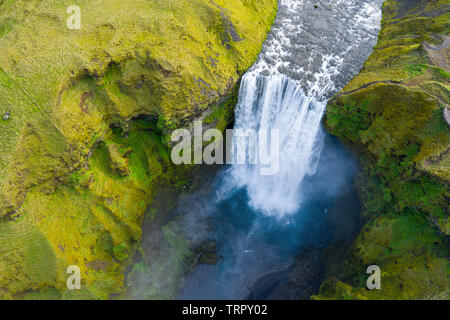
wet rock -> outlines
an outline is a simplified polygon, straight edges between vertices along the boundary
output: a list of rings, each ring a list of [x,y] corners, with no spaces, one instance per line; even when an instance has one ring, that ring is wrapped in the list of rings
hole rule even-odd
[[[217,253],[217,246],[215,241],[211,240],[206,240],[195,250],[197,254],[198,260],[197,258],[198,263],[211,265],[215,265],[216,264],[218,260]]]
[[[307,300],[314,294],[318,292],[323,272],[323,263],[321,259],[321,249],[310,249],[299,256],[293,266],[291,267],[290,274],[287,281],[282,283],[274,289],[272,293],[266,298],[270,300]]]
[[[250,289],[251,293],[248,298],[252,300],[307,300],[311,296],[318,292],[323,272],[323,262],[321,258],[322,249],[318,248],[312,248],[299,255],[293,265],[287,270],[266,275],[254,283]]]
[[[312,299],[391,299],[396,300],[447,299],[448,295],[448,257],[448,197],[449,170],[444,161],[448,158],[448,128],[440,118],[449,112],[441,107],[449,103],[445,88],[447,76],[449,42],[444,39],[438,40],[448,27],[443,13],[449,10],[443,3],[417,0],[389,0],[384,2],[382,28],[377,45],[361,72],[348,83],[343,91],[350,94],[340,96],[339,108],[333,101],[328,104],[324,123],[329,132],[337,136],[360,158],[361,171],[357,179],[358,193],[362,201],[361,224],[354,239],[346,237],[348,227],[343,224],[349,219],[336,220],[336,236],[324,256],[327,264],[326,277],[318,295]],[[382,290],[366,290],[365,276],[368,265],[379,265],[383,274]],[[366,108],[364,102],[370,97],[370,107]],[[402,50],[407,47],[416,49]]]

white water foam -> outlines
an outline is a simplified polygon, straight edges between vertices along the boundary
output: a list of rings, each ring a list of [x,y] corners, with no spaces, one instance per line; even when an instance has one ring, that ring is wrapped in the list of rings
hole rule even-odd
[[[297,212],[302,204],[302,182],[306,176],[314,174],[323,144],[323,134],[320,124],[328,98],[343,87],[350,78],[359,71],[375,43],[380,24],[382,0],[326,0],[313,2],[304,0],[280,0],[277,19],[256,63],[243,77],[239,95],[239,100],[235,113],[235,129],[280,129],[280,171],[274,176],[262,176],[258,166],[250,165],[235,165],[230,168],[223,183],[224,189],[218,192],[229,195],[231,190],[246,188],[249,199],[249,204],[253,209],[278,218]]]

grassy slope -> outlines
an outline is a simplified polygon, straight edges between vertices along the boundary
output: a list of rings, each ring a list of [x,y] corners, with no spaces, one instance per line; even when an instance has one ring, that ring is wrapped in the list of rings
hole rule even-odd
[[[449,295],[447,282],[449,277],[448,248],[449,221],[448,216],[450,165],[449,152],[450,138],[449,129],[442,115],[444,106],[450,104],[449,71],[434,65],[423,46],[423,41],[438,44],[450,29],[450,14],[448,10],[448,1],[422,1],[388,0],[384,3],[382,27],[376,47],[361,71],[328,105],[324,124],[331,133],[341,138],[359,157],[362,167],[358,182],[364,207],[362,220],[365,225],[349,250],[342,253],[343,261],[330,261],[330,267],[327,272],[330,277],[323,284],[317,299],[446,299]],[[382,273],[382,290],[366,290],[366,268],[373,264],[379,265]]]
[[[140,223],[156,189],[169,184],[176,188],[189,184],[189,177],[185,170],[171,165],[165,140],[170,128],[186,125],[214,106],[209,122],[217,121],[221,128],[227,116],[220,108],[228,110],[227,103],[217,106],[218,100],[232,93],[240,76],[255,60],[276,13],[276,0],[142,0],[76,1],[0,0],[0,113],[11,112],[10,120],[0,120],[0,298],[105,298],[123,295],[123,269],[134,245],[141,237]],[[83,291],[65,290],[66,267],[73,264],[81,266]],[[66,7],[74,4],[80,6],[82,13],[81,31],[66,29]]]

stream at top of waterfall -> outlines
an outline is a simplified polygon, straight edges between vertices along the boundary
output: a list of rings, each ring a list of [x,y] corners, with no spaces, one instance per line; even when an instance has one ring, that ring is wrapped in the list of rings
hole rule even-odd
[[[215,173],[214,183],[208,184],[207,189],[181,199],[176,211],[180,233],[189,241],[212,240],[217,258],[216,264],[200,263],[184,280],[178,299],[307,299],[317,292],[323,276],[322,252],[332,238],[337,224],[346,224],[350,235],[356,227],[360,208],[353,186],[353,180],[358,168],[357,163],[338,141],[323,130],[321,123],[327,100],[344,86],[360,69],[375,45],[380,27],[382,0],[280,0],[277,18],[256,62],[242,78],[235,114],[235,129],[277,129],[279,133],[279,171],[274,175],[262,176],[257,165],[238,165],[224,166]],[[167,277],[175,258],[170,263],[160,264],[152,272],[152,279],[144,279],[144,275],[137,276],[141,285],[159,282],[158,290],[164,290],[165,283],[161,278]]]

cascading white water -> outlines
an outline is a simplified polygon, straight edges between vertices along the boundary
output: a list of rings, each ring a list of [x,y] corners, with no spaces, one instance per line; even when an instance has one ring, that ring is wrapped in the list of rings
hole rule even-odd
[[[256,63],[243,77],[234,125],[239,129],[279,129],[281,149],[279,173],[273,176],[262,176],[258,166],[235,165],[218,173],[213,186],[207,185],[203,192],[188,196],[181,201],[173,215],[179,217],[163,227],[162,231],[144,239],[143,246],[151,249],[144,262],[135,266],[127,281],[136,285],[137,298],[147,297],[147,292],[167,292],[173,280],[180,277],[179,270],[185,268],[185,251],[180,238],[185,237],[194,244],[205,239],[216,241],[219,260],[216,265],[200,264],[187,279],[178,299],[280,299],[280,285],[286,299],[304,299],[316,293],[320,282],[307,265],[295,277],[300,276],[301,288],[295,283],[294,293],[289,290],[287,272],[302,251],[309,248],[320,255],[334,233],[325,221],[327,211],[345,186],[350,185],[356,169],[352,157],[328,136],[320,158],[324,134],[319,126],[327,98],[342,87],[357,72],[372,50],[379,29],[381,0],[280,0],[277,19]],[[163,254],[151,254],[155,240],[159,247],[165,238]],[[356,198],[355,206],[349,210],[359,210]],[[284,218],[275,223],[273,217]],[[309,180],[304,178],[316,172]]]
[[[260,165],[236,165],[232,167],[230,176],[238,187],[247,187],[251,207],[264,212],[269,215],[281,216],[298,210],[299,202],[298,189],[305,175],[314,173],[316,160],[321,148],[321,140],[317,139],[319,131],[319,125],[326,103],[316,101],[311,97],[306,97],[296,82],[282,75],[263,76],[256,72],[245,74],[241,87],[240,100],[236,112],[236,124],[235,129],[279,129],[279,172],[274,175],[261,175]]]
[[[326,136],[319,126],[328,98],[347,83],[358,71],[371,52],[379,29],[381,0],[280,0],[278,15],[256,64],[243,76],[235,116],[235,129],[254,132],[260,129],[279,129],[279,172],[271,176],[261,175],[260,165],[234,165],[218,174],[214,187],[208,190],[217,194],[207,197],[208,206],[203,209],[184,204],[179,207],[192,213],[194,226],[190,228],[198,237],[199,216],[206,217],[212,231],[207,237],[216,241],[220,259],[215,266],[199,265],[189,279],[179,299],[269,299],[283,297],[290,299],[306,298],[317,292],[319,284],[307,266],[301,273],[301,291],[297,283],[290,292],[286,272],[306,247],[319,254],[333,233],[325,222],[327,210],[346,186],[350,185],[356,169],[352,157]],[[246,145],[247,156],[260,146]],[[359,210],[357,205],[349,210]],[[242,138],[236,137],[235,144]]]
[[[278,129],[280,138],[279,145],[279,172],[271,176],[260,175],[259,165],[233,165],[224,184],[226,195],[231,190],[246,188],[250,207],[267,215],[280,218],[298,211],[302,201],[302,183],[305,176],[314,174],[322,146],[322,133],[320,123],[328,98],[343,86],[350,76],[357,72],[368,55],[375,42],[381,16],[379,8],[383,0],[326,0],[313,2],[304,0],[280,0],[277,20],[258,60],[249,72],[244,75],[241,85],[238,105],[235,112],[235,129]],[[256,147],[248,144],[248,150]]]

